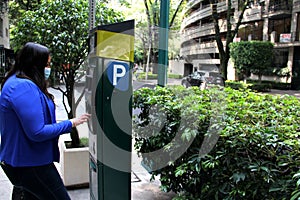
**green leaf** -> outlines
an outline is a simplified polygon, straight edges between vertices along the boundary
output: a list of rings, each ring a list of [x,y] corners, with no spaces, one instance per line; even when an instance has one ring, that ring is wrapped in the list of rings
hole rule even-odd
[[[242,180],[242,181],[245,180],[246,176],[246,174],[244,173],[235,173],[231,176],[231,180],[232,178],[234,182],[237,183]]]

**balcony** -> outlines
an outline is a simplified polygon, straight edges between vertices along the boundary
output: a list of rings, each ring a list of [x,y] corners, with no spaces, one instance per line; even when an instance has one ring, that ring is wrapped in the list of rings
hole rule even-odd
[[[262,19],[262,8],[263,7],[256,5],[254,6],[250,9],[245,10],[244,17],[243,16],[243,21],[241,22],[244,22],[257,21]]]
[[[187,55],[204,54],[214,53],[218,53],[217,43],[214,40],[213,42],[209,42],[201,43],[202,44],[195,42],[190,45],[185,47],[183,47],[181,48],[181,52],[180,54],[185,56]],[[227,43],[224,40],[223,44]]]
[[[205,36],[214,35],[215,33],[214,25],[213,23],[209,23],[202,26],[192,27],[184,30],[182,35],[181,40],[182,42],[186,42],[196,38],[200,38]],[[226,32],[227,30],[227,21],[222,19],[220,19],[219,22],[220,28],[220,32]]]
[[[184,19],[182,23],[182,27],[185,27],[200,20],[201,19],[205,18],[206,17],[211,15],[211,8],[209,5],[208,7],[200,9],[200,8],[195,11],[188,17]]]
[[[222,2],[219,2],[217,5],[217,9],[218,13],[224,12],[227,11],[227,7],[228,9],[226,2],[226,1]],[[233,3],[232,5],[234,5]]]
[[[300,12],[300,0],[294,0],[293,3],[293,13],[295,13]]]
[[[280,2],[278,3],[270,2],[270,5],[268,6],[269,7],[263,6],[262,10],[263,14],[264,17],[273,18],[279,17],[282,16],[291,15],[292,11],[293,5],[287,2]]]
[[[201,1],[202,0],[192,0],[188,2],[186,6],[186,10],[189,10],[190,9]]]
[[[191,15],[184,19],[182,23],[182,27],[184,28],[189,25],[194,23],[204,18],[211,16],[212,12],[211,7],[210,5],[204,5],[206,6],[202,6],[202,8],[200,8],[194,11]],[[227,10],[227,7],[226,2],[221,2],[217,4],[217,7],[218,13],[223,12]]]
[[[276,47],[282,47],[295,46],[299,46],[300,42],[300,34],[299,32],[283,33],[278,33],[274,31],[270,35],[270,41],[275,44],[273,45]]]
[[[213,35],[215,33],[214,28],[214,27],[213,23],[209,24],[205,24],[205,26],[199,26],[198,28],[192,27],[194,28],[185,29],[182,35],[181,41],[184,42],[192,40],[196,38],[199,38],[208,35]]]

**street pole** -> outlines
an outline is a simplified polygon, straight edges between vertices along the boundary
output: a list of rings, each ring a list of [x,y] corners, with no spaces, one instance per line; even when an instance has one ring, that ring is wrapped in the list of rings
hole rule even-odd
[[[93,0],[89,0],[89,31],[91,31],[95,26],[95,6],[96,8],[95,1]]]
[[[158,61],[158,85],[164,87],[167,83],[167,79],[168,59],[168,40],[169,20],[169,0],[161,0],[160,5],[160,14],[159,33],[159,42]]]

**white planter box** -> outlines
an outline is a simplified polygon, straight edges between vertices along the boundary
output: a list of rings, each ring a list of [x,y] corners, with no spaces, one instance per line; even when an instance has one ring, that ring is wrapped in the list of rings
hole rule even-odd
[[[66,148],[65,144],[65,140],[60,140],[59,144],[60,152],[60,173],[65,185],[65,186],[84,187],[88,186],[89,184],[89,147],[77,148]]]

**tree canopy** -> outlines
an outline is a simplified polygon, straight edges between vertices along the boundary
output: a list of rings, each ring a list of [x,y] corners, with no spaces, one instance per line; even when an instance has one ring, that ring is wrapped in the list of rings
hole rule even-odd
[[[145,53],[144,52],[144,57],[143,62],[145,62],[147,54],[146,54],[150,49],[149,56],[149,62],[156,64],[158,63],[158,45],[159,37],[160,5],[160,1],[156,0],[143,0],[146,17],[146,20],[142,22],[137,24],[138,29],[137,32],[137,36],[142,42],[139,47],[143,49]],[[169,51],[169,57],[175,57],[179,52],[179,48],[180,46],[175,43],[177,42],[179,37],[178,34],[173,34],[179,32],[181,22],[182,12],[186,1],[182,0],[178,1],[170,0],[169,11],[169,28],[171,31],[174,30],[174,32],[169,33],[169,38],[170,44],[173,48]],[[156,70],[153,71],[156,72]]]
[[[244,41],[240,42],[230,43],[230,55],[234,61],[234,65],[237,70],[238,73],[244,76],[244,78],[251,73],[256,74],[258,75],[260,80],[262,75],[264,71],[266,71],[271,68],[272,68],[273,58],[273,45],[271,42],[267,41]]]
[[[69,118],[73,118],[74,116],[76,105],[73,93],[74,89],[75,78],[79,69],[87,58],[88,51],[89,23],[89,9],[88,1],[84,0],[42,0],[40,6],[34,10],[28,10],[23,12],[13,28],[11,34],[11,46],[16,51],[27,42],[36,42],[45,45],[50,49],[52,58],[52,70],[57,76],[57,73],[65,84],[63,88],[58,88],[62,93],[64,97],[63,100],[67,99],[67,103],[63,102],[64,105]],[[97,1],[96,18],[96,25],[103,25],[123,21],[123,17],[121,13],[115,11],[111,8],[107,7],[107,4],[99,1]]]
[[[228,63],[230,56],[230,46],[229,48],[230,43],[232,43],[234,38],[238,32],[239,28],[242,23],[243,18],[245,11],[253,0],[248,0],[240,1],[238,2],[239,6],[239,10],[237,19],[233,20],[232,19],[232,18],[234,14],[234,10],[232,4],[233,4],[233,0],[229,0],[225,2],[227,3],[226,20],[227,28],[225,38],[226,42],[224,46],[221,34],[221,28],[219,22],[221,15],[218,14],[218,8],[217,10],[218,5],[215,0],[209,0],[212,10],[212,17],[214,25],[215,33],[215,37],[219,53],[220,59],[220,71],[225,79],[227,80],[227,69]]]

